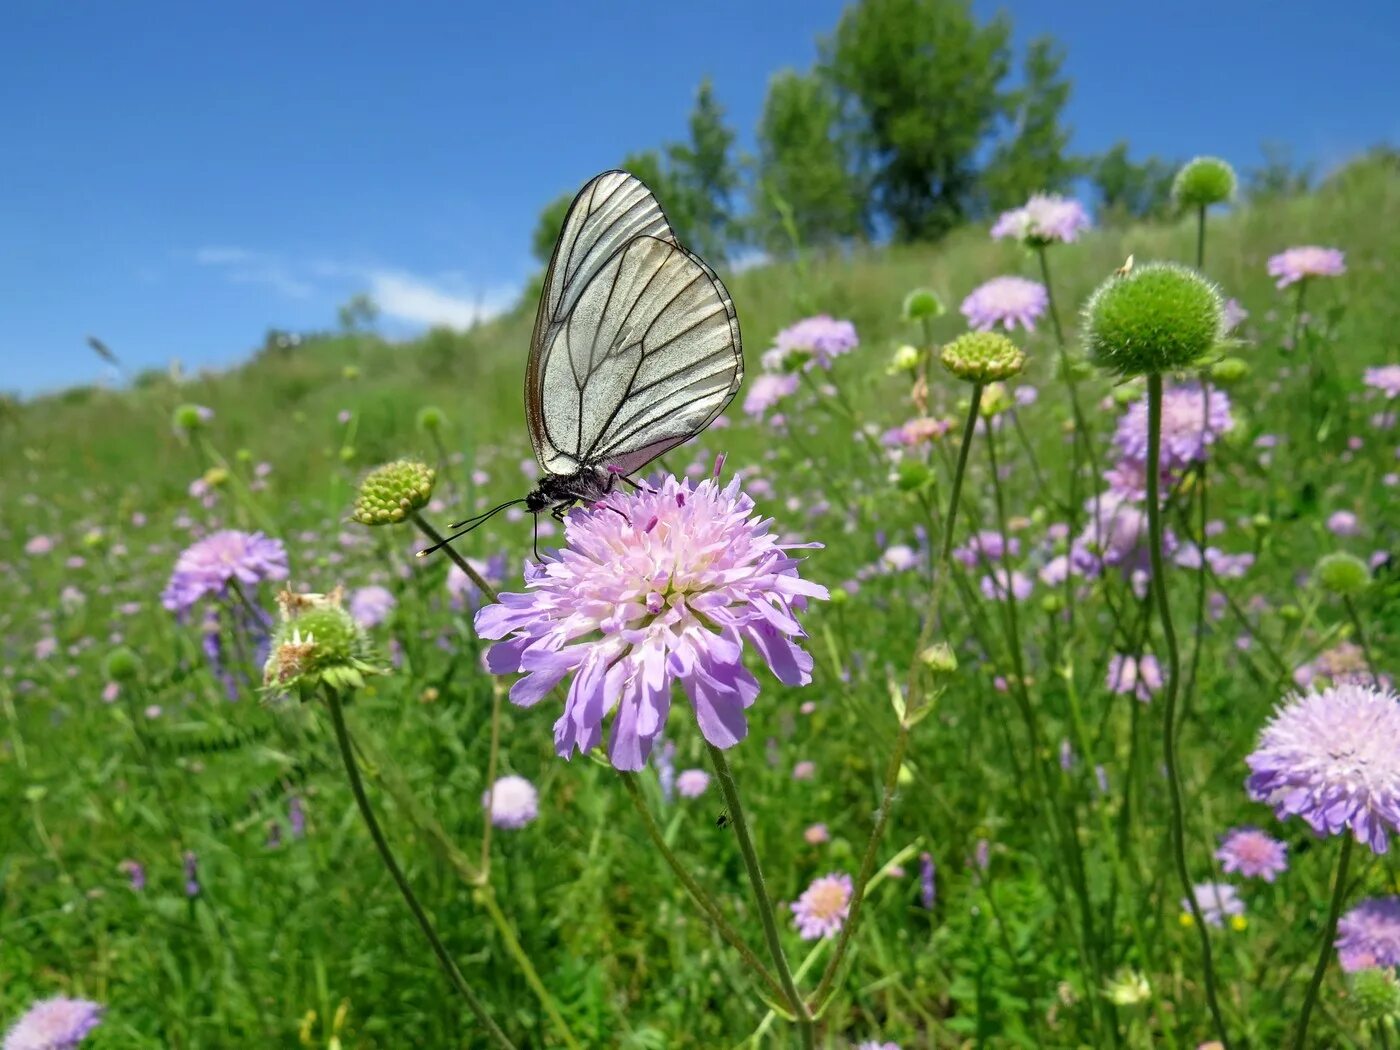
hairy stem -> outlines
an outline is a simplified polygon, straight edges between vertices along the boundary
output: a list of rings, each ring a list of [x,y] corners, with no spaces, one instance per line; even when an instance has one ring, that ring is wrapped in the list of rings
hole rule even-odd
[[[1317,962],[1301,1010],[1293,1045],[1296,1050],[1304,1050],[1311,1013],[1321,987],[1334,947],[1334,940],[1345,892],[1347,876],[1354,844],[1354,835],[1344,834],[1326,926],[1324,930]]]

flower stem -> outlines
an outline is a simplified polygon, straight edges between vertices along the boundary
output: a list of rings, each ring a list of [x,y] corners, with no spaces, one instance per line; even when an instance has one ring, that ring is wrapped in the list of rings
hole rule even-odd
[[[787,994],[772,974],[728,921],[714,899],[689,872],[679,858],[666,842],[640,790],[635,775],[622,773],[621,778],[633,804],[642,819],[649,838],[696,903],[711,921],[717,931],[741,956],[745,962],[764,983],[770,995],[777,1001],[787,1000]]]
[[[1293,1045],[1296,1050],[1302,1050],[1306,1045],[1306,1037],[1311,1013],[1317,997],[1334,948],[1333,942],[1345,893],[1347,875],[1354,844],[1354,836],[1346,834],[1343,839],[1340,856],[1338,862],[1333,893],[1316,966],[1304,1000]]]
[[[815,1033],[811,1014],[797,989],[781,942],[771,901],[732,771],[722,749],[708,743],[707,748],[716,772],[722,794],[729,810],[762,924],[765,938],[777,972],[778,981],[798,1026],[803,1047],[812,1050],[815,1046]]]
[[[1182,786],[1177,754],[1175,720],[1181,672],[1181,659],[1171,615],[1163,553],[1163,533],[1160,499],[1160,453],[1163,380],[1160,373],[1148,374],[1148,460],[1146,474],[1152,590],[1156,600],[1168,661],[1168,672],[1165,687],[1163,746],[1171,806],[1171,843],[1175,865],[1201,942],[1204,984],[1208,1005],[1222,1045],[1229,1050],[1229,1036],[1217,997],[1210,940],[1192,884],[1185,856],[1185,820]]]
[[[492,604],[498,601],[497,593],[456,549],[449,544],[441,548],[459,569],[463,571],[471,581]],[[429,522],[417,511],[412,511],[409,516],[419,528],[435,545],[444,543],[443,538]]]
[[[940,618],[942,596],[945,589],[962,486],[979,415],[983,385],[974,383],[952,480],[948,511],[943,520],[943,532],[929,605],[911,663],[906,692],[906,715],[901,721],[885,772],[881,802],[854,887],[847,918],[838,936],[837,943],[812,999],[819,1015],[832,991],[836,976],[858,923],[880,844],[887,826],[911,730],[922,704],[922,654],[934,635]]]
[[[436,931],[431,921],[422,907],[398,864],[375,816],[364,788],[338,691],[328,686],[325,691],[337,741],[353,794],[361,815],[386,867],[418,923],[443,969],[495,1044],[505,1050],[515,1050],[514,1045],[489,1015],[484,1004],[467,983]]]
[[[1375,689],[1381,690],[1381,680],[1363,624],[1352,600],[1349,596],[1344,596],[1343,603],[1354,630]]]
[[[1203,270],[1205,250],[1206,226],[1206,206],[1203,204],[1198,206],[1197,240],[1196,247],[1196,261],[1195,265],[1197,270]]]

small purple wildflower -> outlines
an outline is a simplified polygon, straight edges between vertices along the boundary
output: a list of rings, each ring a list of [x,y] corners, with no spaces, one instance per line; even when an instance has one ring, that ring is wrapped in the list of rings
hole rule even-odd
[[[795,374],[777,374],[765,373],[754,377],[749,383],[743,406],[744,413],[753,417],[761,417],[781,400],[792,395],[798,387],[799,379]]]
[[[770,371],[779,371],[787,361],[795,356],[807,357],[803,370],[811,370],[814,366],[829,370],[834,358],[847,354],[860,344],[854,325],[850,321],[837,319],[823,314],[801,320],[779,332],[775,338],[773,349],[764,355],[764,367]]]
[[[183,869],[185,881],[185,894],[191,898],[198,896],[201,890],[198,880],[198,864],[197,855],[192,851],[186,851],[183,855]]]
[[[288,576],[287,555],[282,543],[259,532],[248,533],[236,530],[220,530],[194,543],[179,555],[170,580],[162,595],[162,604],[172,612],[185,613],[202,597],[223,594],[233,581],[251,587],[263,580],[283,580]]]
[[[87,1000],[57,996],[37,1002],[7,1031],[3,1046],[5,1050],[73,1050],[100,1024],[104,1010],[100,1004]]]
[[[45,535],[36,535],[29,539],[24,546],[25,553],[30,556],[41,556],[52,552],[55,546],[54,540]]]
[[[736,479],[723,489],[711,478],[694,485],[668,477],[657,488],[628,494],[617,490],[591,509],[571,511],[566,523],[567,548],[543,562],[528,580],[528,593],[501,595],[501,602],[478,611],[475,621],[480,636],[499,641],[487,652],[487,666],[495,674],[525,672],[509,693],[516,705],[531,706],[572,675],[563,715],[554,723],[556,752],[563,758],[601,744],[605,718],[616,710],[608,749],[613,766],[626,772],[640,769],[667,722],[673,683],[681,683],[706,741],[720,748],[732,747],[748,734],[744,710],[756,700],[760,684],[742,663],[745,644],[752,645],[780,681],[794,686],[811,680],[812,658],[797,645],[804,632],[793,614],[810,598],[826,599],[827,589],[801,579],[787,551],[803,545],[779,543]]]
[[[479,607],[482,597],[476,586],[463,570],[454,564],[449,567],[446,578],[446,585],[453,609],[470,608],[474,610]],[[505,579],[510,565],[505,554],[496,554],[484,561],[468,557],[467,561],[483,580],[494,587],[499,586]]]
[[[936,902],[936,866],[931,854],[926,851],[921,853],[920,860],[920,897],[921,903],[925,910],[932,910]]]
[[[695,768],[682,771],[678,776],[676,783],[677,789],[681,797],[689,799],[697,798],[704,794],[709,786],[710,776],[706,771]]]
[[[1251,771],[1246,784],[1252,798],[1272,805],[1279,820],[1300,815],[1318,835],[1335,835],[1350,829],[1357,842],[1368,845],[1375,853],[1387,853],[1389,832],[1400,829],[1400,703],[1394,693],[1350,682],[1293,698],[1277,711],[1261,733],[1258,748],[1245,759]]]
[[[118,870],[127,875],[130,883],[130,888],[135,892],[140,892],[145,889],[147,881],[145,869],[139,862],[133,859],[125,859],[118,864]]]
[[[1330,532],[1339,537],[1352,537],[1360,534],[1359,519],[1355,513],[1345,510],[1339,510],[1327,517],[1326,526]]]
[[[1150,702],[1153,695],[1162,688],[1163,680],[1159,663],[1153,655],[1145,654],[1139,658],[1115,653],[1110,659],[1106,679],[1106,687],[1114,694],[1133,695],[1144,704]]]
[[[975,289],[963,300],[959,311],[967,318],[969,326],[976,330],[986,331],[1000,325],[1009,331],[1019,326],[1030,332],[1035,331],[1035,323],[1045,312],[1048,306],[1048,294],[1045,286],[1038,282],[1015,276],[1000,276],[986,282]]]
[[[1367,368],[1364,373],[1363,381],[1365,385],[1382,392],[1387,399],[1400,398],[1400,365],[1396,364]]]
[[[1080,201],[1053,194],[1034,194],[1024,206],[1002,213],[989,232],[993,239],[1011,238],[1033,245],[1042,245],[1057,242],[1072,243],[1080,233],[1091,225],[1088,215]]]
[[[815,775],[816,768],[815,763],[809,760],[802,760],[795,764],[792,771],[792,779],[800,781],[811,780]]]
[[[1400,897],[1390,896],[1363,900],[1344,914],[1339,921],[1335,945],[1338,950],[1341,968],[1347,972],[1370,968],[1400,966]]]
[[[814,880],[798,899],[790,905],[800,938],[804,940],[813,940],[834,935],[839,932],[848,916],[853,884],[851,877],[844,873],[832,873]]]
[[[1194,885],[1192,892],[1205,924],[1217,927],[1223,925],[1225,918],[1243,915],[1245,908],[1244,902],[1239,898],[1237,888],[1227,883],[1199,883]],[[1183,897],[1181,905],[1182,909],[1189,914],[1191,910],[1189,900]]]
[[[1208,406],[1200,384],[1190,383],[1171,386],[1164,391],[1162,406],[1161,461],[1163,471],[1180,469],[1205,460],[1209,446],[1233,426],[1230,398],[1222,391],[1208,387]],[[1145,465],[1148,459],[1148,417],[1146,398],[1132,403],[1119,421],[1113,440],[1126,458]]]
[[[814,823],[805,829],[803,835],[804,841],[810,845],[820,845],[830,841],[829,827],[824,823]]]
[[[1310,277],[1321,276],[1341,276],[1346,270],[1344,253],[1336,249],[1314,246],[1303,246],[1288,249],[1270,258],[1267,265],[1267,274],[1277,278],[1276,287],[1281,289]]]
[[[518,775],[508,775],[497,779],[490,789],[482,795],[482,807],[489,809],[491,822],[495,827],[513,830],[523,828],[538,817],[538,792],[530,781]]]
[[[1225,833],[1215,856],[1221,862],[1223,872],[1236,873],[1249,878],[1261,878],[1268,882],[1273,882],[1277,876],[1288,869],[1287,844],[1254,827],[1239,827]]]
[[[1007,596],[1007,574],[1005,568],[997,567],[991,574],[983,576],[979,581],[979,588],[984,598],[989,601],[997,601]],[[1030,578],[1017,571],[1010,573],[1010,594],[1018,601],[1026,601],[1033,591],[1034,583]]]
[[[1232,331],[1249,318],[1249,311],[1240,304],[1234,297],[1226,299],[1223,308],[1223,327],[1226,332]]]
[[[369,585],[355,590],[349,598],[348,609],[352,617],[363,627],[367,629],[378,626],[390,615],[397,603],[392,592],[380,585]]]
[[[877,1040],[866,1040],[857,1045],[856,1050],[901,1050],[898,1044],[891,1041],[881,1042]]]
[[[299,840],[305,837],[306,829],[306,817],[304,804],[300,796],[292,795],[288,802],[288,825],[290,834],[293,840]]]

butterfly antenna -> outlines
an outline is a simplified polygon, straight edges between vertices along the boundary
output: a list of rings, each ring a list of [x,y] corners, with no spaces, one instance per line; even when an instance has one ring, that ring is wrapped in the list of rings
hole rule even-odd
[[[538,527],[539,519],[537,513],[534,518],[532,543],[533,551],[536,563],[540,562],[540,557],[538,549]]]
[[[511,506],[526,501],[522,498],[504,503],[484,513],[454,524],[450,527],[458,530],[431,546],[417,552],[417,557],[421,558],[426,557],[442,549],[458,538],[465,535],[483,524],[494,515]]]

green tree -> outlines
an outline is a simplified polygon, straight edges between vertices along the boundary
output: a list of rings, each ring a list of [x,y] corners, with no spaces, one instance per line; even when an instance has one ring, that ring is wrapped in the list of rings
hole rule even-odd
[[[337,317],[341,329],[347,332],[372,329],[380,313],[378,306],[366,292],[357,292],[345,303],[338,308]]]
[[[1297,164],[1294,160],[1290,148],[1285,144],[1274,142],[1265,142],[1262,147],[1264,163],[1245,172],[1246,195],[1252,201],[1267,200],[1273,198],[1304,193],[1309,189],[1313,181],[1313,171],[1310,166]]]
[[[658,148],[630,153],[623,159],[621,167],[645,183],[659,202],[673,231],[682,244],[695,245],[697,241],[696,205],[692,191],[678,176],[673,166],[668,165],[665,153]]]
[[[1089,179],[1099,194],[1101,219],[1107,224],[1133,219],[1156,218],[1169,213],[1171,208],[1171,184],[1180,165],[1153,156],[1140,163],[1129,159],[1127,142],[1119,142],[1091,162]]]
[[[1061,121],[1071,90],[1071,84],[1062,74],[1064,51],[1050,37],[1041,37],[1030,42],[1024,61],[1024,85],[1010,94],[1008,104],[1013,124],[1010,137],[996,147],[981,178],[983,195],[991,209],[999,211],[1018,206],[1036,191],[1058,192],[1066,189],[1079,172],[1079,166],[1067,153],[1070,131]]]
[[[770,80],[757,134],[758,148],[752,192],[751,228],[755,240],[768,251],[778,255],[797,247],[822,245],[859,235],[864,229],[865,198],[861,184],[851,170],[849,152],[838,133],[838,109],[830,90],[817,76],[784,69]]]
[[[738,170],[731,154],[735,133],[724,123],[724,112],[715,96],[712,83],[708,77],[701,82],[689,121],[690,142],[669,147],[671,184],[681,189],[691,209],[692,247],[710,261],[721,261],[735,232],[732,199],[739,182]]]
[[[937,237],[958,223],[967,212],[976,183],[975,156],[1005,108],[998,88],[1008,68],[1009,23],[1001,15],[982,26],[972,16],[969,0],[861,0],[845,11],[831,40],[824,47],[823,70],[836,89],[873,176],[879,204],[899,240]]]

